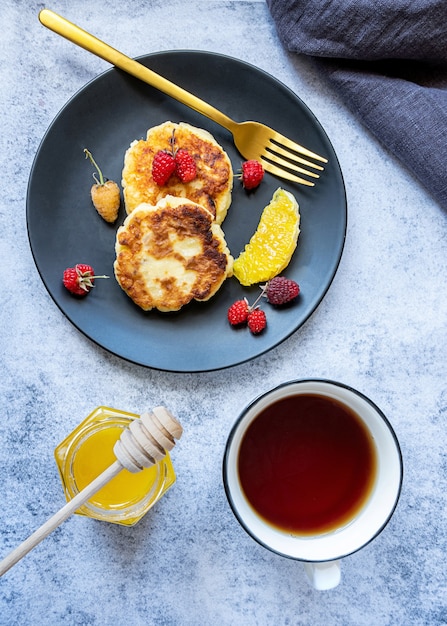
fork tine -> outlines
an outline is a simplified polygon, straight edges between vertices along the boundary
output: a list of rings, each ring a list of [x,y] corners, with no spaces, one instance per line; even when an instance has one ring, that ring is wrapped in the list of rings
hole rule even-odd
[[[324,167],[303,158],[288,150],[284,150],[281,146],[276,144],[272,142],[271,146],[267,146],[266,150],[270,153],[277,154],[284,156],[288,159],[320,171],[324,171]]]
[[[280,146],[284,146],[297,153],[307,157],[325,163],[329,161],[325,158],[292,141],[286,137],[275,131],[271,139],[272,143],[277,144]]]
[[[269,151],[260,156],[264,164],[267,161],[272,161],[277,164],[294,172],[306,175],[313,178],[319,178],[319,174],[305,169],[296,165],[289,161],[287,161]]]
[[[290,181],[299,183],[300,184],[312,187],[314,186],[314,182],[309,181],[303,178],[296,176],[290,172],[278,167],[273,164],[262,159],[264,169],[272,174],[273,174]]]

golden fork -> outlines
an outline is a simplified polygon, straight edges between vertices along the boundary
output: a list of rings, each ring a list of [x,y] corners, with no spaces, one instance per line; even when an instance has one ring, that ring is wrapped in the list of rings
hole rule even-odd
[[[300,174],[313,178],[319,178],[319,174],[306,168],[322,171],[324,167],[308,159],[327,164],[327,159],[314,153],[263,124],[254,121],[236,122],[212,106],[117,50],[49,9],[42,9],[39,14],[39,20],[46,27],[126,72],[158,89],[173,98],[195,110],[222,126],[232,133],[235,145],[245,159],[254,159],[261,162],[265,170],[282,178],[308,186],[315,186],[313,182],[296,175]]]

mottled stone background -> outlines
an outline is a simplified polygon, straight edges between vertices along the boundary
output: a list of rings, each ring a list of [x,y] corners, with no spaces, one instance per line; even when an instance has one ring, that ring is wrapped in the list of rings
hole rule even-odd
[[[282,345],[252,362],[225,371],[192,375],[158,372],[133,365],[105,352],[79,333],[54,305],[37,274],[28,243],[25,210],[27,183],[35,152],[50,123],[69,98],[108,65],[43,28],[36,17],[43,3],[3,0],[0,9],[0,64],[1,254],[0,391],[0,558],[7,554],[64,503],[53,455],[54,446],[97,405],[105,404],[137,413],[162,402],[183,419],[185,436],[173,455],[179,482],[138,526],[128,529],[73,516],[0,580],[0,625],[5,626],[66,625],[280,626],[284,625],[331,626],[441,625],[447,623],[446,567],[446,418],[447,262],[446,215],[402,166],[390,157],[348,112],[310,62],[284,52],[264,1],[197,0],[103,1],[55,0],[49,7],[132,56],[169,49],[194,49],[225,53],[257,65],[288,85],[316,114],[336,149],[345,179],[349,208],[348,235],[340,267],[326,298],[308,322]],[[389,525],[375,541],[343,562],[343,583],[335,590],[318,594],[308,585],[301,564],[269,553],[246,536],[228,508],[221,482],[221,459],[227,434],[237,414],[250,398],[284,380],[311,376],[332,378],[354,386],[374,400],[390,418],[400,440],[405,462],[405,479],[400,503]]]

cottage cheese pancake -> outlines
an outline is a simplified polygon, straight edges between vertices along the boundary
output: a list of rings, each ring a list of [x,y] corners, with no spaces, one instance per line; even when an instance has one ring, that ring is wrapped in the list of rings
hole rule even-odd
[[[117,232],[116,245],[115,276],[120,286],[135,303],[144,310],[157,309],[164,312],[176,311],[193,300],[206,301],[216,293],[226,278],[232,275],[233,259],[227,247],[222,229],[214,220],[212,214],[202,206],[187,199],[168,195],[155,205],[142,204],[129,214]]]
[[[122,181],[123,192],[126,210],[128,214],[141,203],[156,204],[163,196],[170,195],[187,198],[203,206],[211,212],[218,224],[222,223],[230,206],[233,183],[233,175],[231,163],[227,154],[210,133],[182,122],[178,124],[168,121],[148,130],[146,139],[133,141],[125,154]],[[174,173],[166,185],[158,186],[152,178],[152,164],[155,154],[161,150],[170,150],[174,130],[175,148],[188,150],[196,163],[197,177],[189,183],[182,183]]]

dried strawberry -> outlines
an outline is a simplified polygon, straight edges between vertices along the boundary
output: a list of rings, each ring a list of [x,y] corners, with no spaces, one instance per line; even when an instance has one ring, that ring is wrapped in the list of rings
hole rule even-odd
[[[176,173],[182,182],[185,183],[192,181],[197,175],[196,163],[190,153],[185,149],[180,148],[175,154]]]
[[[249,311],[248,301],[245,299],[234,302],[229,308],[227,314],[228,320],[231,325],[234,326],[240,325],[246,322]]]
[[[95,276],[93,268],[87,264],[76,264],[75,266],[65,269],[63,275],[63,285],[72,293],[79,296],[84,296],[88,294],[90,290],[94,285],[95,278],[110,278],[107,276]]]
[[[300,292],[300,286],[294,281],[285,277],[275,277],[270,280],[264,288],[264,292],[269,302],[275,305],[282,305],[296,298]]]
[[[175,171],[177,166],[173,154],[165,150],[160,150],[155,154],[152,165],[152,175],[153,179],[157,185],[162,186],[166,184],[171,176]]]
[[[242,184],[245,189],[250,190],[256,188],[261,182],[263,178],[264,174],[264,170],[262,164],[255,160],[249,160],[242,163],[242,169],[241,178]]]
[[[255,309],[249,312],[247,318],[248,327],[250,331],[254,334],[258,334],[262,332],[266,328],[267,322],[265,312],[259,308],[255,308]]]

